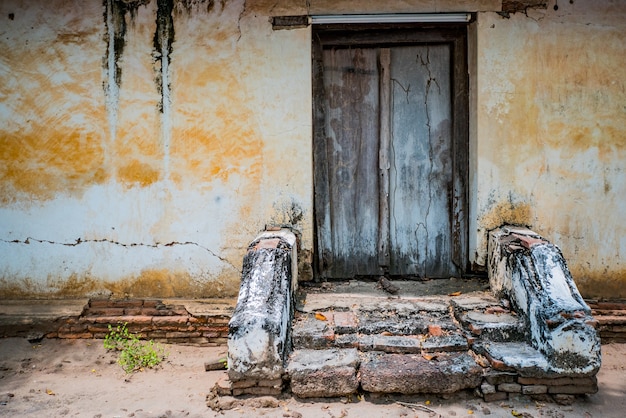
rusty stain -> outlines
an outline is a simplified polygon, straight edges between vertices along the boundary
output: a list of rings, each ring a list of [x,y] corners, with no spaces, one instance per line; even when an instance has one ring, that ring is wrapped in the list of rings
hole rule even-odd
[[[58,191],[72,192],[81,191],[94,184],[102,184],[109,178],[103,166],[103,156],[101,143],[98,138],[89,133],[82,133],[76,130],[65,132],[54,127],[34,125],[29,132],[4,136],[0,140],[0,202],[4,204],[13,203],[23,194],[29,195],[29,199],[52,199]]]
[[[142,163],[136,160],[133,160],[126,165],[119,168],[118,171],[118,178],[120,181],[130,185],[137,184],[143,187],[146,187],[158,181],[160,176],[160,171],[154,168],[148,164]]]

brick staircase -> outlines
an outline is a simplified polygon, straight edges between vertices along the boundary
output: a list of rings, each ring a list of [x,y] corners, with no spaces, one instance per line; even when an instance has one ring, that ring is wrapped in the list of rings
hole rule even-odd
[[[292,331],[293,351],[289,357],[286,369],[291,392],[301,398],[345,396],[359,392],[415,394],[420,393],[446,394],[474,388],[487,401],[506,399],[510,393],[521,393],[540,399],[565,397],[598,391],[595,376],[566,376],[551,372],[543,355],[528,345],[527,327],[511,309],[507,300],[498,300],[490,292],[476,290],[461,294],[418,296],[401,291],[399,297],[391,297],[371,283],[367,294],[339,293],[335,291],[313,290],[301,294],[296,307]],[[408,284],[395,282],[401,287]]]

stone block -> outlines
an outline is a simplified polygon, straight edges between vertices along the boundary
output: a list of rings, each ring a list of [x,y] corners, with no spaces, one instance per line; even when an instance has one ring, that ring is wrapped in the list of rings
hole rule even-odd
[[[498,391],[513,393],[521,393],[522,391],[522,387],[520,384],[514,383],[503,383],[498,385]]]
[[[421,315],[416,315],[412,317],[399,317],[396,312],[390,311],[361,311],[358,315],[358,333],[365,334],[376,334],[389,333],[393,335],[414,335],[425,334],[428,332],[429,318],[422,317]]]
[[[364,335],[359,337],[359,348],[363,351],[380,351],[390,353],[421,353],[421,342],[419,336],[404,336],[368,335]]]
[[[412,394],[423,393],[452,393],[465,389],[478,387],[482,381],[482,369],[468,353],[443,354],[437,357],[437,361],[430,361],[425,359],[420,355],[368,353],[362,362],[360,370],[361,376],[361,385],[363,390],[371,392]]]
[[[494,385],[490,384],[487,382],[483,382],[480,387],[481,392],[483,395],[496,393],[496,388]]]
[[[431,353],[434,352],[445,352],[464,351],[468,350],[468,343],[466,338],[458,334],[453,334],[451,335],[444,335],[436,337],[430,337],[425,339],[422,343],[422,351]]]
[[[335,397],[348,395],[356,392],[358,388],[357,368],[359,364],[359,357],[356,349],[330,349],[326,350],[297,350],[292,353],[287,369],[287,373],[291,381],[291,390],[295,395],[303,398],[312,397]]]
[[[545,385],[523,385],[522,388],[522,394],[529,395],[534,395],[543,394],[547,393],[548,389],[549,388]]]
[[[494,369],[503,371],[508,370],[517,371],[521,376],[530,377],[541,377],[554,376],[554,372],[551,369],[544,355],[527,344],[518,342],[507,343],[495,342],[487,344],[478,343],[474,345],[473,349],[488,358]]]
[[[486,373],[484,377],[487,382],[493,385],[498,385],[504,383],[514,383],[518,375],[514,373],[493,371],[493,370]]]
[[[294,321],[292,329],[292,342],[295,349],[305,348],[316,349],[328,348],[332,347],[335,337],[334,329],[330,326],[329,321],[317,319],[315,314],[299,314]]]
[[[335,336],[335,347],[340,348],[358,348],[359,344],[359,337],[355,334],[339,334]]]
[[[498,342],[521,341],[525,341],[525,324],[515,315],[508,313],[493,314],[475,311],[471,311],[458,315],[457,317],[462,326],[467,329],[475,335],[480,336],[480,339]]]

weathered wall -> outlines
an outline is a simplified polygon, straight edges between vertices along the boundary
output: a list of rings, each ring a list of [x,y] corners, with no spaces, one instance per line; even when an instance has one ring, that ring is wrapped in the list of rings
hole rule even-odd
[[[514,14],[508,20],[494,13],[479,13],[477,25],[476,94],[476,125],[473,130],[475,203],[474,207],[478,233],[474,236],[475,262],[484,265],[487,231],[505,223],[529,225],[561,248],[581,293],[588,297],[626,297],[626,227],[622,221],[626,205],[626,106],[626,1],[600,1],[558,1],[558,10],[554,9],[555,2],[550,2],[547,9]]]
[[[48,295],[62,297],[112,291],[118,296],[205,296],[234,294],[238,290],[242,257],[249,241],[268,223],[289,223],[301,230],[303,248],[311,248],[311,166],[310,33],[307,29],[273,32],[266,16],[246,12],[244,1],[42,1],[5,1],[0,4],[0,249],[0,297]]]
[[[394,2],[339,0],[228,0],[77,0],[29,1],[5,0],[0,7],[0,297],[75,296],[101,292],[135,296],[209,296],[234,294],[238,289],[242,257],[249,241],[268,223],[292,224],[300,231],[303,256],[312,250],[312,200],[310,28],[273,31],[268,16],[347,12],[364,13],[478,11],[471,33],[472,81],[470,262],[485,266],[487,231],[504,223],[527,224],[561,247],[583,296],[626,296],[626,269],[620,264],[626,250],[626,228],[618,221],[626,201],[623,164],[626,133],[625,80],[626,5],[625,0],[601,2],[576,0],[518,13],[500,17],[500,0],[455,1],[409,0]]]

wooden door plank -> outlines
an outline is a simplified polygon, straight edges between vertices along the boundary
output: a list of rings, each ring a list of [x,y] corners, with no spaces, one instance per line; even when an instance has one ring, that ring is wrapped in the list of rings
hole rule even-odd
[[[469,206],[468,202],[469,184],[469,84],[467,57],[467,44],[465,36],[458,36],[452,44],[453,70],[453,92],[452,103],[454,116],[453,121],[453,171],[454,181],[452,199],[452,261],[459,269],[460,274],[470,270],[468,253],[469,237],[468,225],[469,221]]]
[[[392,127],[390,191],[391,274],[441,277],[449,274],[451,261],[450,190],[452,185],[451,128],[450,51],[448,44],[391,48],[392,96]]]
[[[376,49],[351,48],[324,50],[324,87],[327,103],[325,122],[325,144],[328,169],[328,184],[330,215],[329,230],[318,235],[323,241],[323,248],[333,253],[333,263],[327,266],[323,275],[334,278],[349,278],[359,275],[373,274],[378,268],[377,252],[379,211],[377,170],[378,160],[378,134],[379,130],[378,113],[378,71]]]
[[[323,273],[333,262],[332,246],[330,246],[330,215],[331,211],[329,195],[328,174],[329,170],[327,161],[325,121],[326,117],[326,96],[324,86],[323,52],[321,43],[317,37],[313,37],[312,50],[313,92],[313,131],[314,193],[315,227],[315,240],[316,254],[314,266],[315,275],[323,277]]]
[[[379,219],[378,254],[379,264],[384,270],[388,269],[390,264],[389,231],[390,226],[389,195],[389,172],[390,168],[389,153],[391,137],[391,116],[390,112],[391,82],[390,65],[391,55],[389,48],[381,48],[379,61],[380,75],[380,134],[379,165],[379,182],[380,186],[379,199],[380,204]]]

